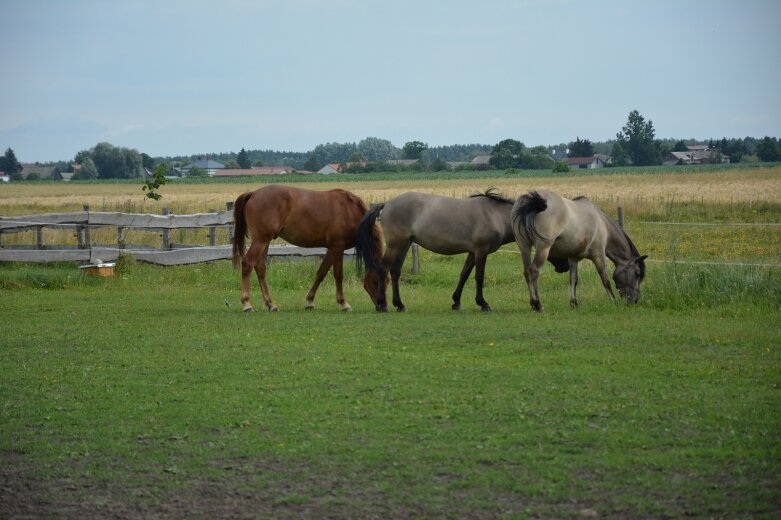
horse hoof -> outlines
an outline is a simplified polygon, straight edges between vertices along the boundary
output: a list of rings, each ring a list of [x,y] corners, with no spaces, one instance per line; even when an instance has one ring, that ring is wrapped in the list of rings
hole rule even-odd
[[[485,306],[481,306],[481,310],[484,312],[492,312],[492,309],[489,304],[488,306],[487,303]]]
[[[343,312],[350,312],[352,311],[352,307],[349,305],[345,305],[342,309]]]
[[[452,310],[456,311],[460,310],[460,304],[456,303],[454,303],[451,307]]]
[[[388,308],[387,307],[377,306],[375,308],[376,312],[381,313],[386,313],[388,312]]]
[[[402,306],[397,307],[397,311],[400,312],[407,312],[407,308],[406,307],[402,305]]]
[[[255,312],[255,310],[254,308],[250,306],[243,309],[243,312],[246,313],[250,313]]]
[[[276,305],[272,305],[268,307],[269,312],[278,312],[279,310],[279,309]]]

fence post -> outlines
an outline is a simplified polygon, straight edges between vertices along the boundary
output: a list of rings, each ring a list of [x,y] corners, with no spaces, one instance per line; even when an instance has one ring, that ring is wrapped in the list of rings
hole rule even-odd
[[[413,243],[411,247],[412,255],[412,273],[415,274],[419,273],[420,270],[419,253],[418,243]]]
[[[618,212],[618,220],[617,222],[619,226],[623,231],[624,227],[624,212],[623,207],[620,206],[617,208]]]
[[[38,250],[46,249],[45,248],[43,244],[43,226],[38,226],[36,229],[36,246]]]
[[[165,250],[171,250],[170,235],[170,231],[167,227],[162,230],[162,234],[163,248]],[[163,208],[162,213],[165,216],[169,215],[170,211],[169,208]]]
[[[213,247],[216,246],[216,227],[211,225],[208,229],[208,231],[209,245]],[[216,209],[209,209],[210,214],[211,213],[216,213]]]
[[[125,244],[124,243],[124,227],[118,225],[117,230],[117,241],[118,249],[124,249]]]
[[[235,225],[231,224],[228,227],[228,234],[229,242],[231,243],[233,242],[234,234],[234,226]],[[233,212],[234,207],[234,203],[233,201],[230,201],[226,202],[226,210],[229,212]]]
[[[91,245],[91,241],[90,232],[88,224],[84,224],[79,227],[77,234],[78,245],[79,249],[90,249]],[[83,205],[83,211],[88,213],[90,208],[88,204]]]

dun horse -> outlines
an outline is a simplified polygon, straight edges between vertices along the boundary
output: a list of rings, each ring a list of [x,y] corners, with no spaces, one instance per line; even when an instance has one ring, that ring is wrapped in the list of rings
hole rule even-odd
[[[540,271],[547,258],[555,267],[557,272],[570,272],[570,305],[577,307],[576,289],[578,278],[578,262],[587,257],[594,263],[608,296],[616,300],[606,273],[606,257],[615,264],[613,279],[618,290],[628,304],[636,303],[640,295],[639,287],[645,275],[645,255],[641,256],[632,241],[618,225],[585,197],[578,197],[572,200],[566,199],[552,192],[540,190],[529,192],[518,199],[513,208],[513,231],[522,256],[524,275],[530,294],[530,304],[535,311],[542,311],[538,290],[538,280]],[[536,250],[533,261],[531,255],[532,247]]]
[[[435,253],[449,255],[468,253],[453,298],[452,309],[458,310],[464,284],[476,266],[476,302],[483,311],[490,311],[491,307],[483,297],[484,270],[487,256],[502,245],[514,241],[510,218],[513,201],[502,197],[492,190],[482,194],[474,195],[467,199],[458,199],[419,193],[405,193],[382,204],[375,205],[363,218],[359,226],[356,242],[356,259],[365,263],[368,273],[374,273],[385,281],[390,270],[393,294],[393,305],[400,311],[406,310],[399,293],[399,281],[401,269],[410,246],[414,242]],[[377,311],[387,311],[386,284],[378,284],[372,288],[366,287]],[[375,235],[371,231],[379,217],[387,246],[382,261],[378,262],[375,253]]]
[[[279,309],[272,301],[266,281],[266,263],[269,245],[272,240],[279,237],[292,244],[303,247],[325,247],[327,251],[320,264],[314,282],[307,294],[305,308],[314,308],[314,300],[317,289],[331,267],[336,284],[336,300],[344,311],[351,311],[351,306],[346,302],[343,292],[343,255],[345,250],[354,246],[355,235],[359,222],[367,211],[367,206],[359,197],[347,191],[336,189],[322,192],[284,186],[273,185],[240,195],[235,201],[234,212],[233,266],[241,265],[241,300],[245,311],[253,310],[250,300],[250,272],[255,269],[265,304],[271,312]],[[379,278],[376,274],[367,272],[364,284],[368,288],[379,283]],[[251,239],[251,245],[245,254],[245,239],[248,235]],[[379,257],[381,250],[379,245],[374,253]],[[378,228],[369,231],[381,234]]]

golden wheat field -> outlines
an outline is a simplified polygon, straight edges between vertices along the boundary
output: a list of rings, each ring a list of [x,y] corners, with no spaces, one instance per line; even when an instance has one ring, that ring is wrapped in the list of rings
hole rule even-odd
[[[420,191],[461,198],[496,186],[506,196],[515,197],[531,189],[551,189],[567,196],[585,195],[597,203],[611,207],[622,205],[629,211],[677,202],[732,203],[781,202],[781,166],[772,168],[732,169],[721,172],[695,173],[678,173],[673,170],[652,174],[520,178],[498,174],[466,180],[421,180],[387,181],[379,180],[296,184],[318,190],[342,188],[356,193],[369,203],[381,202],[407,191]],[[253,189],[253,184],[235,183],[178,184],[174,181],[161,187],[162,201],[146,200],[140,184],[0,184],[0,215],[11,216],[52,212],[79,211],[87,203],[92,211],[122,211],[144,213],[161,213],[164,207],[178,214],[193,213],[225,209],[226,202],[234,200],[242,192]]]

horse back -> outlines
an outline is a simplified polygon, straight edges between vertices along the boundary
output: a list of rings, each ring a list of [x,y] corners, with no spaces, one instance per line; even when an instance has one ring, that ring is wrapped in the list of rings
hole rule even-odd
[[[329,247],[333,245],[342,245],[352,247],[358,223],[367,209],[365,203],[357,196],[345,190],[338,189],[323,191],[311,190],[279,185],[271,185],[256,190],[245,206],[245,216],[252,240],[270,240],[276,237],[282,238],[290,243],[304,247]]]

